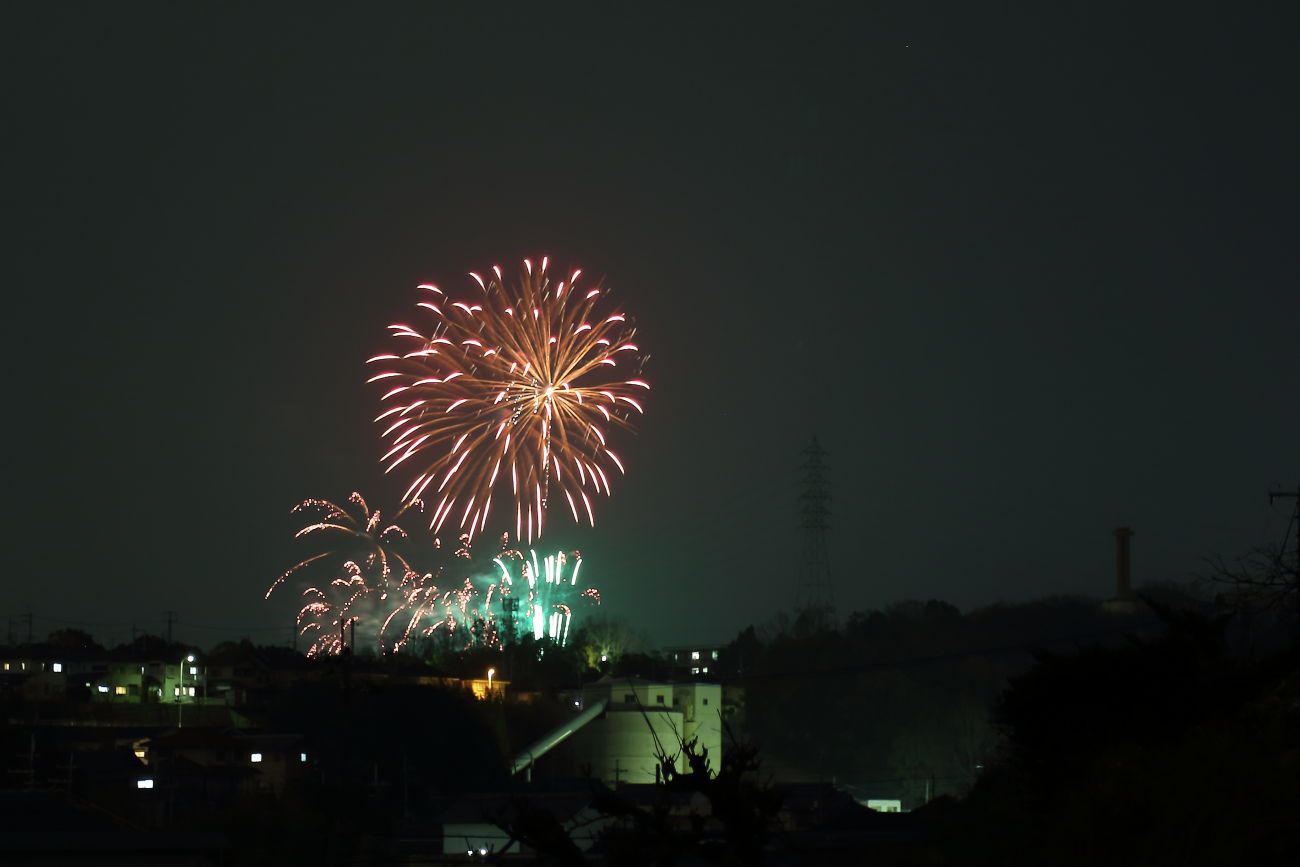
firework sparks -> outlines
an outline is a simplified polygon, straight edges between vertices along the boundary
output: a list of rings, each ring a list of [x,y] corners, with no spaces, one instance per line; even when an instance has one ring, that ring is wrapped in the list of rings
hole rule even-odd
[[[346,633],[349,626],[355,631],[356,622],[365,618],[362,612],[373,616],[373,609],[384,600],[386,595],[382,589],[372,586],[367,580],[362,568],[352,560],[343,563],[343,574],[329,583],[325,588],[309,587],[302,594],[307,601],[297,614],[296,620],[299,636],[308,639],[307,657],[341,653],[347,643]]]
[[[471,535],[485,529],[496,496],[508,496],[516,537],[531,541],[541,534],[548,505],[561,502],[576,521],[594,523],[593,496],[611,494],[610,477],[623,472],[622,460],[606,445],[609,430],[630,427],[632,415],[642,413],[647,384],[639,375],[645,357],[633,340],[635,330],[622,313],[600,314],[596,307],[607,291],[600,285],[579,289],[580,270],[555,283],[547,274],[547,259],[536,264],[526,259],[518,282],[507,285],[498,266],[486,277],[471,273],[479,288],[468,300],[454,300],[431,283],[420,286],[426,297],[418,305],[435,318],[427,333],[405,324],[390,325],[393,335],[409,347],[403,354],[382,354],[369,360],[382,368],[368,380],[384,387],[384,409],[377,418],[390,447],[382,459],[389,473],[401,465],[417,467],[405,498],[427,497],[435,505],[429,523],[435,534],[447,523]]]
[[[537,640],[549,638],[561,645],[566,644],[573,615],[572,596],[599,605],[599,593],[594,589],[577,591],[577,579],[582,560],[580,551],[560,552],[539,559],[536,551],[530,550],[527,557],[510,547],[508,536],[503,536],[501,554],[492,561],[500,571],[502,596],[512,601],[504,605],[508,628],[518,636],[529,633]]]
[[[326,550],[300,561],[278,577],[267,590],[264,598],[268,598],[278,585],[295,573],[306,568],[323,569],[333,565],[333,578],[353,574],[351,567],[357,570],[359,579],[364,581],[373,570],[377,581],[381,586],[389,584],[394,567],[400,567],[403,576],[414,571],[405,558],[393,548],[410,537],[396,522],[411,508],[423,508],[419,499],[408,501],[393,518],[394,523],[383,524],[380,510],[371,511],[364,498],[355,491],[348,499],[351,508],[345,508],[327,500],[307,499],[293,508],[293,514],[314,514],[314,519],[296,533],[295,538],[319,538],[328,543]]]

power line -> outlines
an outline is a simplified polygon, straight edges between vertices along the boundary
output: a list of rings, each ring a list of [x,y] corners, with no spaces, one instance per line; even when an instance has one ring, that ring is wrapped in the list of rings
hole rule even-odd
[[[856,663],[825,668],[807,669],[784,672],[770,672],[746,675],[743,680],[760,680],[791,677],[805,678],[814,676],[881,671],[905,668],[942,662],[971,657],[1040,649],[1047,645],[1083,641],[1088,639],[1130,632],[1161,624],[1160,619],[1150,619],[1100,631],[1047,638],[1013,644],[982,648],[937,655],[911,657],[868,663]]]

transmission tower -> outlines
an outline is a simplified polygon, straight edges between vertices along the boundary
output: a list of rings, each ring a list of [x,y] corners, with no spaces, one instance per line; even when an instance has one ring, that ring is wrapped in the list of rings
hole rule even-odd
[[[803,502],[800,526],[803,530],[803,553],[795,600],[796,615],[802,628],[813,631],[834,626],[834,600],[826,536],[830,526],[829,492],[824,458],[827,454],[814,437],[811,445],[805,449]]]

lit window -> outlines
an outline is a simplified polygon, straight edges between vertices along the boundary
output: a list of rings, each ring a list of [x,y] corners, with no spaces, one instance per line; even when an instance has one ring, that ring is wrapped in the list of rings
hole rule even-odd
[[[719,651],[715,650],[711,652],[711,659],[715,661],[718,660],[719,656],[718,652]]]
[[[106,694],[110,691],[107,685],[101,685],[103,684],[97,686],[97,692]]]
[[[52,671],[56,673],[60,673],[64,670],[61,662],[54,662],[52,665]]]
[[[707,666],[706,666],[701,669],[702,673],[707,674],[709,670]]]
[[[153,779],[146,778],[137,780],[137,789],[150,789],[154,788],[154,783]]]
[[[119,685],[114,687],[114,695],[127,695],[127,687],[123,685]]]
[[[193,698],[196,694],[196,687],[188,687],[188,695]]]
[[[691,674],[695,675],[699,675],[700,671],[699,667],[692,667],[691,670]]]
[[[691,657],[692,661],[698,661],[700,658],[700,651],[691,651]]]
[[[262,754],[259,752],[251,753],[250,760],[253,763],[258,763],[262,762],[263,758]]]
[[[139,759],[144,760],[147,756],[147,750],[138,748],[133,750],[135,756]]]
[[[197,675],[198,670],[196,666],[191,666],[189,669],[189,674],[192,675]]]
[[[6,671],[10,670],[10,663],[6,662],[3,665],[3,669]]]
[[[306,763],[308,759],[307,753],[301,751],[300,756],[300,762]]]

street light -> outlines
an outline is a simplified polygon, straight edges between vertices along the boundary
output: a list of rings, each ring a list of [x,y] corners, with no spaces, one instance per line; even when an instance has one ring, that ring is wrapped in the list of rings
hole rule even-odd
[[[487,693],[489,700],[492,695],[492,683],[495,672],[495,668],[490,668],[487,670],[488,680],[488,688]]]
[[[183,727],[183,707],[185,695],[184,688],[184,684],[185,668],[187,663],[193,663],[195,659],[194,654],[190,654],[179,664],[179,684],[177,688],[178,716],[178,729]]]

